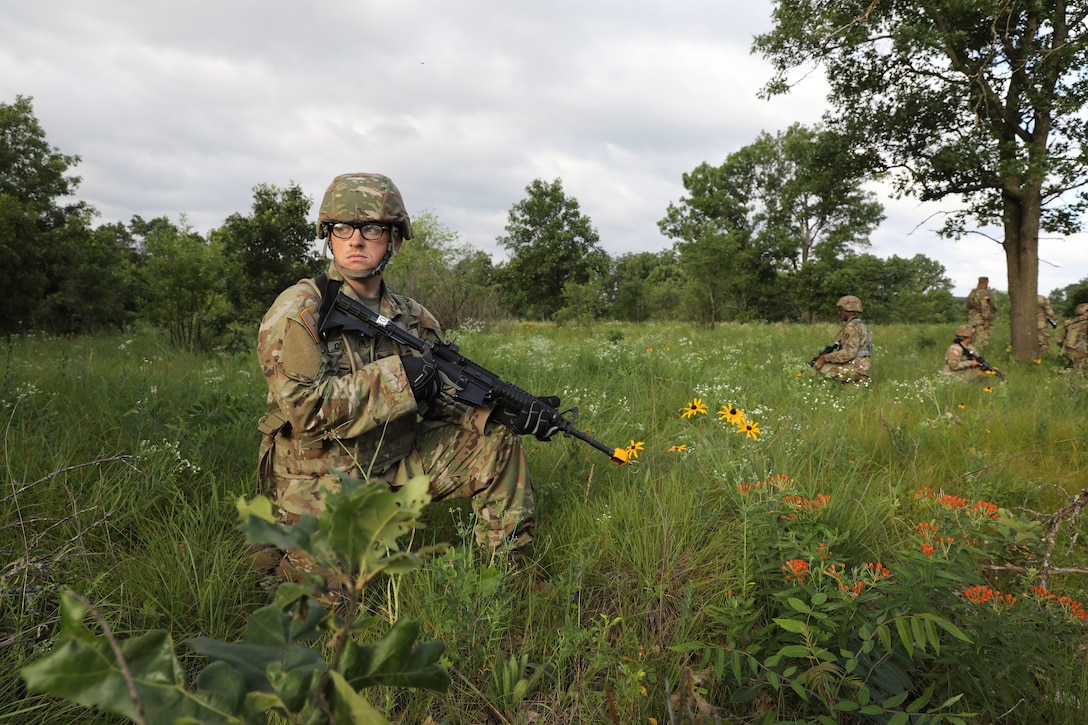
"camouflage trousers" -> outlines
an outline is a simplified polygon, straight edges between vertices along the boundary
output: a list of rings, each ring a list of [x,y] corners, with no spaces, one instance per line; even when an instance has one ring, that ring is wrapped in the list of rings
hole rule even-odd
[[[969,315],[968,323],[973,326],[975,330],[972,345],[979,352],[985,350],[988,346],[991,334],[991,323],[988,323],[978,316],[974,315]]]
[[[1051,344],[1050,328],[1045,325],[1038,328],[1037,341],[1038,351],[1039,357],[1046,357],[1049,355]]]
[[[1088,354],[1075,350],[1062,349],[1061,355],[1070,361],[1074,371],[1082,375],[1088,374]]]
[[[533,538],[535,512],[532,483],[521,438],[498,423],[488,423],[483,434],[443,421],[420,421],[416,426],[414,445],[405,457],[380,471],[371,471],[369,478],[386,481],[395,489],[417,475],[430,476],[429,491],[434,501],[455,498],[470,498],[476,521],[474,532],[479,547],[492,554],[506,548],[515,550],[527,545]],[[325,473],[308,476],[280,476],[274,467],[271,477],[273,502],[278,506],[280,520],[290,525],[303,513],[318,515],[324,510],[324,496],[339,489],[339,479],[335,474]],[[285,579],[297,579],[316,568],[312,559],[302,552],[288,551],[277,572]],[[358,477],[362,466],[357,466],[343,472]]]
[[[845,363],[836,363],[826,362],[818,368],[814,368],[815,372],[826,377],[839,380],[844,383],[868,381],[871,377],[871,359],[868,355],[852,359]]]

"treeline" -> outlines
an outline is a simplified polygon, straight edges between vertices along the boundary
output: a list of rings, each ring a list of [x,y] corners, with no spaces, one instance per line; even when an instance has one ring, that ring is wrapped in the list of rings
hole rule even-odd
[[[387,274],[393,288],[422,300],[448,327],[507,318],[571,321],[588,319],[726,321],[809,321],[832,318],[836,298],[849,292],[865,300],[867,317],[880,323],[957,321],[964,313],[941,264],[922,255],[881,259],[861,251],[883,216],[881,206],[865,192],[847,154],[822,132],[795,127],[774,137],[766,134],[716,168],[705,163],[683,178],[688,195],[667,209],[659,229],[675,243],[669,249],[610,257],[576,199],[565,194],[560,181],[534,180],[510,213],[505,235],[497,240],[509,254],[501,264],[465,242],[430,210],[414,213],[415,238],[405,245]],[[195,231],[184,220],[130,218],[130,222],[94,225],[96,210],[75,197],[81,179],[69,173],[80,160],[49,146],[28,98],[19,96],[13,104],[0,104],[0,250],[6,263],[0,269],[6,292],[0,334],[38,330],[66,336],[147,323],[162,329],[179,348],[248,348],[261,315],[282,288],[322,270],[327,263],[314,242],[313,198],[296,185],[256,184],[251,210],[233,214],[206,235]]]

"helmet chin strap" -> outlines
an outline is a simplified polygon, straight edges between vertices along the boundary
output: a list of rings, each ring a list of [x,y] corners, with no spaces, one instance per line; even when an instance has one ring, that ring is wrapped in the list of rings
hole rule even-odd
[[[382,274],[392,257],[394,250],[394,243],[393,236],[391,235],[388,243],[386,252],[375,268],[359,271],[354,271],[345,269],[340,265],[334,262],[337,268],[344,277],[355,281],[364,280]],[[329,241],[326,239],[326,254],[329,250]]]

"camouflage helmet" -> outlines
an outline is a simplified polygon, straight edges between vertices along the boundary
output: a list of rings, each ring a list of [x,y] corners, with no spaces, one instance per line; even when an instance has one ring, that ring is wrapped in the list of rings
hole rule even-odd
[[[858,312],[858,313],[862,312],[862,304],[859,298],[853,295],[845,295],[840,298],[837,303],[837,307],[847,311]]]
[[[973,338],[976,329],[971,325],[961,325],[956,328],[955,335],[960,338]]]
[[[398,228],[402,238],[408,240],[412,238],[411,222],[398,187],[386,176],[374,173],[348,173],[337,176],[328,187],[321,202],[317,223],[317,234],[322,240],[328,236],[327,226],[337,222],[376,222],[393,224]]]
[[[1075,310],[1075,314],[1082,315],[1088,312],[1088,303],[1081,303],[1076,306]]]

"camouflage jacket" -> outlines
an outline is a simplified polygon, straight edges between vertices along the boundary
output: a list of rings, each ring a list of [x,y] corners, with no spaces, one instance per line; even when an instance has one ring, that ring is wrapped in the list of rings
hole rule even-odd
[[[1058,341],[1062,354],[1073,353],[1088,353],[1088,320],[1082,317],[1066,319],[1059,334]]]
[[[259,329],[257,355],[268,386],[268,412],[258,425],[263,434],[259,475],[262,486],[269,476],[316,476],[337,470],[357,475],[367,471],[378,473],[408,455],[414,447],[417,415],[476,428],[476,411],[446,398],[422,408],[418,407],[399,357],[413,351],[400,349],[386,337],[367,338],[355,332],[333,333],[323,340],[318,333],[321,294],[313,280],[303,280],[282,292],[264,316]],[[415,300],[389,292],[383,282],[379,313],[421,338],[434,341],[441,339],[441,327],[433,315]],[[334,266],[329,266],[328,278],[344,280]],[[359,300],[346,283],[340,291]]]
[[[840,364],[846,363],[856,358],[871,357],[872,339],[871,332],[865,323],[858,317],[853,317],[845,324],[840,337],[840,349],[825,355],[824,360],[829,363]]]
[[[987,322],[992,322],[996,316],[996,306],[991,297],[990,288],[977,287],[970,292],[967,298],[967,304],[969,320],[975,320]]]

